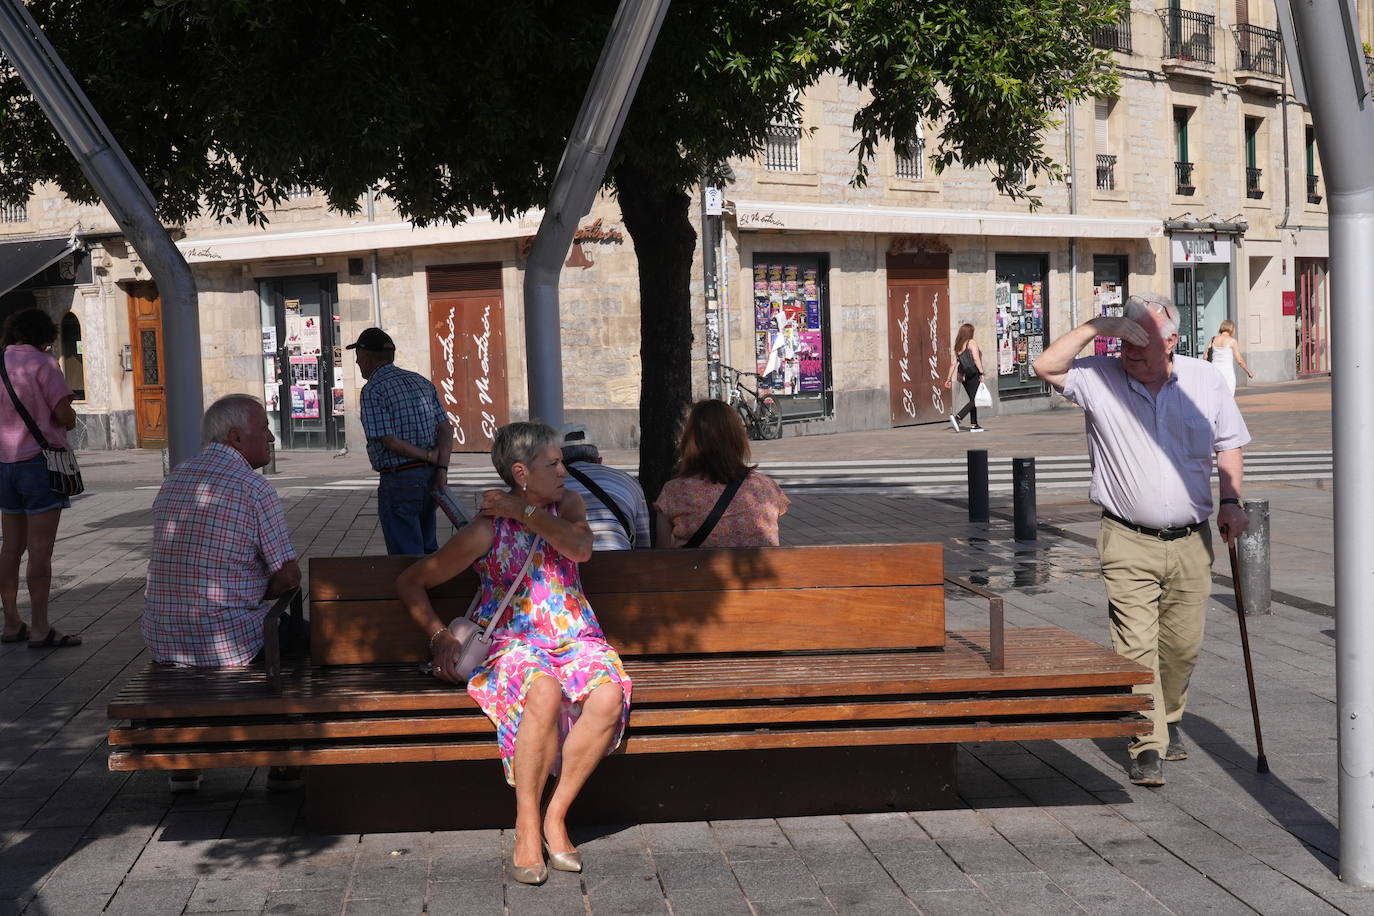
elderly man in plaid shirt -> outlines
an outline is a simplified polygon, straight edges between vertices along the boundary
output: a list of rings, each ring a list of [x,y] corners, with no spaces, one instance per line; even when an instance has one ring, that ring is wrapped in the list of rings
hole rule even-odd
[[[193,667],[239,667],[253,662],[264,647],[264,622],[273,600],[295,589],[301,580],[296,553],[289,539],[282,503],[274,488],[254,470],[266,466],[273,437],[264,407],[256,398],[240,394],[223,397],[208,408],[202,421],[203,451],[175,468],[160,489],[153,508],[154,538],[148,569],[141,629],[150,652],[159,663]],[[268,780],[269,789],[294,788],[300,784],[299,768],[273,768]],[[181,771],[168,778],[173,792],[194,790],[200,783],[199,771]],[[293,650],[307,637],[285,628],[283,644]]]
[[[367,441],[367,451],[372,467],[379,472],[378,515],[389,555],[414,555],[432,553],[438,549],[437,540],[434,492],[445,487],[453,438],[452,427],[433,384],[423,376],[394,366],[395,344],[380,328],[368,328],[347,349],[354,350],[360,372],[367,381],[361,392],[361,419]]]

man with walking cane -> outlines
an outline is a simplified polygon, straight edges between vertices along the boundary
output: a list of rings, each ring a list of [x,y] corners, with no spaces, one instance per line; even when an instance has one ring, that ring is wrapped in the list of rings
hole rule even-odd
[[[1090,498],[1103,509],[1098,545],[1115,651],[1154,670],[1154,682],[1136,689],[1153,694],[1152,732],[1131,740],[1130,781],[1147,787],[1164,785],[1162,761],[1188,757],[1177,729],[1186,705],[1189,680],[1202,642],[1206,607],[1211,589],[1212,543],[1207,521],[1212,512],[1211,469],[1215,453],[1222,497],[1216,525],[1228,545],[1241,535],[1249,522],[1239,504],[1244,465],[1240,448],[1251,440],[1246,425],[1220,374],[1208,362],[1172,353],[1178,339],[1178,312],[1169,298],[1149,293],[1129,297],[1122,317],[1098,317],[1056,339],[1033,363],[1034,371],[1084,410],[1092,469]],[[1098,336],[1121,338],[1121,356],[1075,357]]]

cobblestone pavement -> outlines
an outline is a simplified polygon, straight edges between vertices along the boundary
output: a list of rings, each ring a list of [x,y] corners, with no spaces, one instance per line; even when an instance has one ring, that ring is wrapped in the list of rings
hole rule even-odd
[[[961,807],[947,811],[645,825],[581,825],[576,833],[588,863],[583,876],[556,873],[542,889],[513,884],[502,872],[510,831],[320,836],[301,821],[299,794],[268,795],[261,770],[208,772],[202,792],[172,800],[158,776],[107,772],[104,705],[144,660],[137,624],[149,539],[149,510],[159,475],[156,455],[132,452],[85,455],[91,489],[64,517],[55,562],[54,619],[87,638],[80,649],[36,652],[17,645],[0,647],[0,915],[101,913],[401,914],[420,913],[1132,913],[1374,913],[1374,896],[1337,881],[1334,630],[1331,614],[1331,498],[1329,481],[1296,481],[1247,489],[1272,501],[1274,613],[1249,622],[1271,775],[1258,777],[1234,611],[1225,578],[1217,579],[1184,733],[1194,751],[1188,761],[1167,764],[1167,786],[1142,790],[1125,780],[1121,741],[1049,741],[961,746]],[[1040,504],[1041,536],[1033,544],[1011,540],[1010,507],[995,497],[992,523],[972,526],[958,500],[911,496],[797,494],[782,529],[788,544],[941,539],[949,571],[986,581],[1006,598],[1008,626],[1056,625],[1100,642],[1108,639],[1092,547],[1096,514],[1080,493],[1053,490]],[[329,478],[366,473],[358,459],[284,453],[277,476],[295,543],[305,556],[382,553],[373,497],[365,491],[323,489]],[[1329,386],[1319,382],[1246,389],[1240,397],[1260,450],[1329,448]],[[970,442],[944,427],[797,439],[765,444],[770,459],[960,455]],[[992,420],[978,447],[1027,455],[1083,452],[1080,421],[1070,410]],[[950,594],[950,626],[979,626],[984,609]]]

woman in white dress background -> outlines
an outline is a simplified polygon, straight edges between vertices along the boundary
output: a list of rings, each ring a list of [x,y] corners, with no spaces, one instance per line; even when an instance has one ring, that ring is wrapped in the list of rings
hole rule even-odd
[[[1235,365],[1239,365],[1246,373],[1248,378],[1253,378],[1253,374],[1244,361],[1234,336],[1236,328],[1234,322],[1228,319],[1221,322],[1218,334],[1212,338],[1207,351],[1207,357],[1217,369],[1225,380],[1229,390],[1234,396],[1236,385]]]

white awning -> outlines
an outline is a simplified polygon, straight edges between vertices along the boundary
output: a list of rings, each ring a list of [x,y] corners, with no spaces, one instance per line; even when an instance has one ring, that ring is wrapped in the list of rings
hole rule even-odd
[[[79,240],[74,235],[67,237],[20,241],[0,244],[0,295],[4,295],[43,271],[77,248]]]
[[[370,223],[361,220],[343,227],[283,232],[262,231],[247,235],[187,238],[176,243],[189,263],[235,262],[276,258],[328,255],[368,251],[513,239],[536,235],[543,214],[542,210],[532,210],[513,220],[501,222],[484,215],[473,216],[458,226],[440,225],[418,228],[408,222]]]
[[[813,204],[739,200],[734,202],[736,224],[741,231],[783,230],[821,232],[1076,238],[1123,238],[1142,239],[1163,237],[1163,225],[1159,219],[1094,217],[1082,215],[939,210],[935,209]]]

